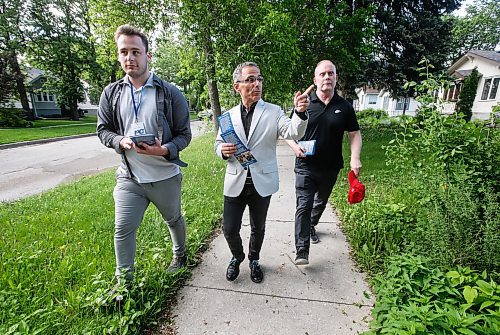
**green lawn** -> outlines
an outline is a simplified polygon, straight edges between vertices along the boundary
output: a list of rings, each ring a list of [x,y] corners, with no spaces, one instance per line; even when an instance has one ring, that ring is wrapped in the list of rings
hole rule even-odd
[[[153,206],[148,209],[138,234],[136,282],[125,305],[116,308],[102,305],[105,293],[112,284],[115,261],[113,249],[113,204],[114,170],[98,175],[84,178],[78,182],[58,187],[46,193],[11,203],[0,204],[0,219],[2,230],[0,237],[0,334],[72,334],[139,333],[157,319],[162,309],[188,272],[178,275],[166,274],[165,270],[172,257],[170,236],[162,218]],[[190,165],[183,169],[183,211],[188,227],[188,254],[192,264],[196,255],[206,245],[208,238],[219,223],[222,211],[224,162],[216,157],[207,147],[212,147],[214,134],[210,133],[195,139],[181,156]]]
[[[97,117],[95,116],[86,116],[78,121],[64,120],[56,120],[52,119],[38,120],[34,121],[34,126],[30,128],[0,128],[0,144],[5,144],[26,141],[75,135],[82,134],[95,133]]]

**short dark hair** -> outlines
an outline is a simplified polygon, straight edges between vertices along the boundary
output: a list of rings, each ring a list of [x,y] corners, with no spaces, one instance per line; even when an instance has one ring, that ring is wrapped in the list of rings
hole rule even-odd
[[[243,62],[236,67],[233,73],[233,83],[237,83],[240,78],[242,74],[242,71],[244,67],[255,67],[260,70],[259,66],[256,63],[252,62]]]
[[[116,30],[114,38],[116,43],[121,35],[132,36],[139,36],[141,39],[145,47],[145,51],[148,52],[149,48],[149,46],[147,38],[145,34],[137,28],[131,25],[127,24],[120,26]]]

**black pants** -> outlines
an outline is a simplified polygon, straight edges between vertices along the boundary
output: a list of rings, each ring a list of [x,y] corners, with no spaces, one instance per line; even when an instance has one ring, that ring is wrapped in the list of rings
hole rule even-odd
[[[310,245],[310,232],[311,226],[317,225],[326,207],[329,197],[337,179],[339,169],[326,170],[306,169],[295,169],[296,179],[296,203],[295,226],[295,243],[297,250],[304,247],[308,252]]]
[[[240,233],[243,213],[247,204],[249,207],[251,234],[249,244],[249,252],[248,256],[249,260],[259,260],[259,255],[263,242],[265,231],[265,224],[271,196],[263,197],[258,194],[253,184],[246,184],[238,197],[232,197],[224,196],[223,232],[232,254],[238,261],[243,261],[245,257]]]

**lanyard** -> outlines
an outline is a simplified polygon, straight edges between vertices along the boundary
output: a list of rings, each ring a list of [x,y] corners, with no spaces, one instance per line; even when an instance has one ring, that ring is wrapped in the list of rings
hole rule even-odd
[[[142,102],[142,98],[144,86],[141,87],[141,89],[139,97],[139,102],[137,106],[136,104],[134,94],[133,86],[130,82],[131,95],[134,109],[135,117],[136,121],[138,121],[138,116],[140,108]]]

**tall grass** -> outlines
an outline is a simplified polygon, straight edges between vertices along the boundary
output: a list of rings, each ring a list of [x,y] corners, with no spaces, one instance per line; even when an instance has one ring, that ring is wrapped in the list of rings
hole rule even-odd
[[[482,183],[474,183],[482,175],[470,172],[484,167],[483,174],[488,172],[487,166],[491,165],[498,170],[498,165],[490,152],[498,152],[498,133],[490,134],[489,141],[475,140],[484,147],[483,163],[477,166],[476,160],[462,160],[468,163],[467,169],[460,170],[466,164],[457,164],[458,159],[451,159],[445,166],[453,173],[443,174],[436,164],[426,164],[426,160],[432,160],[433,152],[420,150],[406,151],[407,147],[391,148],[401,159],[392,160],[391,165],[384,165],[386,148],[394,137],[394,131],[381,127],[363,129],[362,173],[360,179],[366,186],[366,196],[363,202],[353,205],[347,204],[347,168],[342,171],[332,194],[332,200],[341,218],[342,227],[348,238],[358,265],[369,272],[377,301],[372,313],[373,318],[368,334],[497,334],[500,330],[500,287],[497,283],[500,270],[500,210],[498,190],[494,187],[496,180],[486,180]],[[422,149],[422,138],[411,136],[412,144],[418,149]],[[443,145],[442,141],[429,143],[436,146]],[[447,134],[445,127],[438,135]],[[349,157],[347,144],[344,157]],[[477,156],[479,149],[471,150]],[[460,136],[468,136],[457,131]]]
[[[113,170],[99,175],[84,178],[78,182],[58,187],[46,193],[11,203],[0,204],[0,219],[2,230],[0,237],[0,334],[77,334],[136,333],[155,322],[159,314],[182,279],[189,275],[189,271],[171,275],[165,271],[172,257],[171,244],[168,229],[154,206],[149,206],[137,236],[136,273],[135,284],[128,296],[126,303],[120,306],[105,306],[106,291],[112,286],[115,262],[113,244],[114,211],[112,193],[115,182]],[[219,222],[222,210],[222,183],[224,163],[212,153],[213,133],[197,138],[181,155],[190,165],[183,170],[183,210],[188,227],[188,256],[192,261]]]

